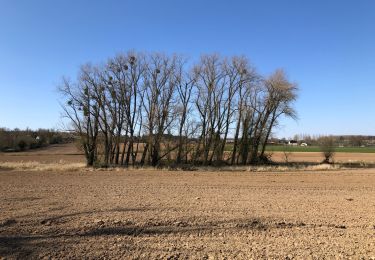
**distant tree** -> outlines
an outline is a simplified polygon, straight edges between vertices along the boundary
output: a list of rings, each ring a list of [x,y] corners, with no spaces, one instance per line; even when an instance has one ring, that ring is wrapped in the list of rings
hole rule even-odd
[[[334,139],[332,136],[323,136],[325,137],[320,137],[319,142],[319,146],[322,153],[324,157],[323,163],[332,163],[335,152]]]
[[[18,148],[22,151],[24,151],[25,150],[27,146],[27,142],[23,139],[20,139],[18,142]]]
[[[283,156],[284,160],[287,165],[290,161],[290,157],[292,154],[292,150],[290,145],[284,144],[283,145],[283,150],[282,148]]]
[[[362,146],[363,142],[363,137],[361,136],[350,136],[349,139],[350,144],[353,146],[359,147]]]
[[[27,129],[23,130],[17,129],[12,130],[3,128],[0,128],[0,151],[23,151],[29,149],[33,149],[38,148],[52,144],[66,143],[71,141],[71,137],[69,133],[61,132],[55,130],[45,129],[41,129],[35,130]]]

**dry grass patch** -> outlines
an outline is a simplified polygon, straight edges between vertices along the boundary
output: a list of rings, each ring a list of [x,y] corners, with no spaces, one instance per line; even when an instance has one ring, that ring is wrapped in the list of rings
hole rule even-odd
[[[67,163],[63,161],[61,161],[57,163],[43,163],[35,161],[31,161],[25,162],[21,161],[19,162],[0,162],[0,170],[8,170],[29,171],[76,171],[84,169],[87,165],[84,163]]]
[[[32,171],[109,171],[125,171],[129,169],[139,171],[148,171],[146,172],[163,170],[172,171],[191,171],[212,172],[216,171],[231,172],[274,172],[303,171],[320,171],[341,170],[357,168],[373,168],[375,165],[358,161],[346,163],[339,162],[335,164],[328,164],[294,163],[285,165],[281,164],[267,165],[239,166],[223,166],[219,167],[209,166],[192,166],[188,168],[184,167],[172,167],[156,168],[148,166],[140,167],[127,167],[129,168],[119,167],[98,168],[86,167],[85,163],[77,162],[79,163],[67,162],[62,160],[56,163],[54,162],[46,163],[35,161],[24,161],[14,162],[12,161],[0,162],[0,170]]]

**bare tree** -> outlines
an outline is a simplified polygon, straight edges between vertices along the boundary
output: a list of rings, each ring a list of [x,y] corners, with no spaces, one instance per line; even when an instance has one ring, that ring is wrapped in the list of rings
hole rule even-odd
[[[282,150],[285,163],[288,164],[290,161],[290,157],[292,153],[291,147],[289,145],[285,144],[283,144],[283,148]]]
[[[170,127],[174,114],[172,110],[174,92],[177,84],[175,73],[177,56],[170,57],[160,54],[154,54],[149,57],[144,83],[145,91],[145,97],[143,103],[143,107],[146,113],[148,136],[148,143],[145,148],[148,152],[148,160],[153,166],[157,166],[161,158],[166,155],[161,156],[161,143],[166,130]]]
[[[177,108],[178,118],[178,149],[176,157],[176,163],[178,164],[182,163],[183,151],[185,145],[185,154],[188,154],[187,147],[188,140],[189,134],[188,127],[185,127],[191,110],[190,103],[192,93],[196,80],[191,72],[188,74],[184,72],[184,63],[180,61],[177,65],[176,70],[176,78],[178,98]]]
[[[195,105],[200,117],[200,122],[201,132],[198,143],[196,155],[198,157],[203,156],[202,160],[203,164],[211,163],[214,155],[220,143],[220,138],[225,114],[228,108],[224,107],[225,79],[225,75],[222,70],[222,61],[218,55],[210,55],[202,56],[200,62],[195,66],[194,71],[196,75],[197,94],[198,98],[195,101]]]
[[[97,83],[94,79],[93,74],[94,74],[92,66],[86,65],[81,68],[77,83],[71,83],[68,79],[63,79],[63,82],[59,88],[61,94],[64,102],[62,105],[63,115],[70,120],[72,126],[79,138],[86,157],[87,165],[92,167],[97,160],[97,150],[98,148],[97,143],[99,132],[99,110],[97,102],[92,99],[93,93]]]
[[[323,163],[332,163],[333,161],[334,153],[335,155],[334,138],[331,136],[324,136],[320,138],[319,139],[319,146],[322,153],[324,157]]]
[[[244,115],[249,117],[249,113],[246,113],[245,109],[247,101],[249,95],[252,91],[254,82],[257,80],[258,76],[254,68],[250,66],[249,61],[244,57],[234,57],[232,60],[232,69],[235,71],[229,74],[234,76],[233,82],[236,87],[236,92],[234,98],[236,104],[233,110],[233,116],[237,117],[236,122],[231,160],[231,165],[238,163],[239,153],[238,155],[239,145],[239,136],[241,128],[246,129],[242,126]],[[247,123],[249,118],[244,122]],[[247,131],[243,131],[244,134]]]
[[[271,132],[273,128],[276,124],[279,117],[283,115],[290,118],[297,119],[297,114],[293,107],[293,103],[297,97],[297,93],[296,93],[298,89],[296,83],[290,83],[285,74],[284,70],[276,70],[265,82],[265,86],[267,90],[267,99],[266,103],[269,108],[268,108],[271,112],[268,119],[268,124],[266,130],[261,152],[259,157],[263,158],[268,140],[270,136]]]

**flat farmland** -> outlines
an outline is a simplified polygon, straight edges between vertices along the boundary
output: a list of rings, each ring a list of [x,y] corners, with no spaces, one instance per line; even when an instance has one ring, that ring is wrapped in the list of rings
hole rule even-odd
[[[12,153],[0,153],[0,162],[29,162],[52,163],[66,162],[67,163],[74,163],[85,162],[83,153],[77,149],[75,145],[71,144],[65,144],[63,145],[54,145],[49,147],[31,151]],[[352,150],[355,152],[336,152],[333,159],[338,162],[348,162],[353,161],[360,162],[375,163],[375,153],[368,150],[362,150],[365,152],[359,152],[361,148]],[[290,152],[289,157],[289,162],[304,162],[317,163],[323,160],[322,154],[312,149],[312,151],[305,150],[301,152],[295,151]],[[271,155],[271,159],[277,162],[285,162],[285,157],[283,151],[271,151],[273,150],[267,152]]]
[[[356,162],[375,163],[375,153],[362,153],[354,152],[352,153],[342,152],[335,153],[333,158],[335,162],[347,163],[348,162]],[[288,158],[289,162],[303,162],[318,163],[322,162],[324,158],[321,152],[291,152]],[[271,152],[271,159],[276,162],[285,162],[285,156],[283,152]]]
[[[32,162],[49,163],[53,163],[64,162],[69,163],[86,162],[83,153],[78,150],[74,144],[68,143],[70,144],[66,144],[52,145],[48,147],[23,152],[1,153],[0,151],[0,162]]]
[[[317,171],[262,172],[210,171],[167,171],[150,169],[128,170],[121,169],[105,170],[44,171],[12,170],[0,169],[0,258],[11,259],[39,258],[138,259],[252,259],[266,258],[285,259],[372,259],[375,255],[375,171],[371,169],[356,169]],[[43,155],[43,151],[30,152],[27,156],[43,161],[48,156],[50,162],[59,161],[64,154],[56,148],[55,154],[51,153]]]

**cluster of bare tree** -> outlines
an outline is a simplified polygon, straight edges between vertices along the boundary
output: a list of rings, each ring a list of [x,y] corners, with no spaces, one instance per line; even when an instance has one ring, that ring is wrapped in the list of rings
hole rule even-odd
[[[223,58],[218,55],[204,55],[196,64],[190,65],[188,61],[177,55],[170,56],[156,53],[148,54],[130,52],[125,55],[119,55],[108,60],[105,64],[98,66],[86,65],[81,68],[77,81],[73,82],[65,79],[59,89],[63,96],[64,115],[69,118],[75,131],[79,137],[89,165],[147,165],[158,166],[165,163],[174,164],[198,164],[209,165],[221,163],[234,164],[244,164],[261,162],[266,158],[265,149],[267,141],[281,116],[296,118],[296,114],[292,106],[296,98],[297,86],[289,81],[282,70],[278,70],[266,78],[259,75],[251,65],[246,57],[233,57]]]

